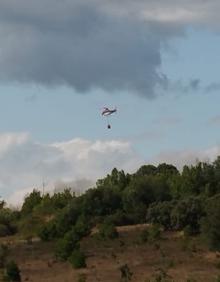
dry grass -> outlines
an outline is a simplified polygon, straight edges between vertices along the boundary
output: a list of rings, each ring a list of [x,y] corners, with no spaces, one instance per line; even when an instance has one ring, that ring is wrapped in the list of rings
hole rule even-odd
[[[120,266],[127,264],[133,274],[132,281],[137,282],[144,282],[153,277],[158,269],[162,269],[171,277],[173,281],[181,282],[190,279],[201,282],[211,282],[216,281],[217,277],[220,273],[219,265],[220,259],[218,254],[207,251],[204,246],[200,243],[198,238],[188,240],[176,233],[163,233],[163,238],[159,241],[155,243],[148,243],[142,244],[139,239],[140,233],[147,226],[141,225],[129,227],[120,227],[118,230],[120,235],[118,239],[111,241],[103,241],[98,239],[95,235],[84,239],[81,245],[87,256],[87,268],[82,270],[73,270],[69,263],[56,261],[53,255],[53,243],[35,242],[31,245],[27,245],[25,242],[19,241],[14,238],[10,238],[11,242],[10,249],[10,256],[16,260],[21,271],[22,281],[44,282],[78,282],[80,273],[84,273],[87,278],[86,282],[120,282]]]

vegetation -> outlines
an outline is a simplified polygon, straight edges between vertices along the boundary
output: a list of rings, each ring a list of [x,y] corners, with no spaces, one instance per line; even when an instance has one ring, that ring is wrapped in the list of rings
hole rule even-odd
[[[75,249],[71,254],[68,260],[69,260],[69,261],[74,268],[79,269],[77,268],[82,268],[86,267],[86,258],[84,253],[79,249]]]
[[[114,239],[118,237],[118,233],[116,229],[116,228],[113,223],[109,221],[106,221],[100,225],[99,228],[99,236],[104,239]]]
[[[98,227],[99,236],[104,240],[114,239],[118,237],[116,226],[148,223],[151,227],[146,228],[140,236],[143,242],[151,242],[159,239],[161,230],[178,231],[183,231],[186,236],[196,236],[200,233],[212,250],[220,250],[220,156],[212,163],[198,163],[193,166],[185,166],[181,172],[171,164],[161,164],[157,166],[149,165],[144,165],[132,174],[126,174],[123,170],[119,171],[115,168],[104,178],[98,180],[95,186],[78,197],[68,189],[61,193],[43,195],[36,189],[26,197],[20,211],[14,211],[6,207],[4,201],[0,201],[0,237],[11,235],[18,233],[31,243],[32,238],[38,236],[44,241],[55,241],[55,253],[58,259],[68,261],[75,267],[86,266],[85,259],[80,247],[82,239],[90,234],[92,228]],[[0,248],[0,262],[2,261]]]
[[[130,269],[128,265],[126,263],[124,266],[123,264],[120,268],[121,276],[121,281],[126,282],[131,281],[132,276],[133,274]]]
[[[14,261],[11,261],[7,263],[6,267],[5,276],[5,280],[8,281],[18,282],[21,281],[20,272],[20,271],[17,265]]]

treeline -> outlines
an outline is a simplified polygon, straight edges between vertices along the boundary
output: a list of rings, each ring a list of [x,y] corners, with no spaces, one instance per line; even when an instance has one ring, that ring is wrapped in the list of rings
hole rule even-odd
[[[212,164],[200,162],[193,166],[184,166],[181,173],[175,166],[167,164],[161,164],[157,166],[149,165],[142,166],[133,174],[126,174],[123,170],[119,171],[115,168],[105,178],[98,180],[95,187],[88,190],[82,195],[77,197],[68,189],[61,193],[43,195],[36,190],[26,197],[21,210],[15,212],[0,206],[0,236],[21,232],[29,240],[37,234],[43,240],[56,240],[56,255],[63,260],[69,259],[75,267],[81,260],[81,265],[85,265],[84,256],[80,249],[80,239],[90,233],[92,227],[99,226],[101,236],[110,238],[117,236],[114,226],[141,223],[146,223],[158,224],[166,230],[182,230],[190,235],[202,234],[211,249],[220,250],[220,156]]]

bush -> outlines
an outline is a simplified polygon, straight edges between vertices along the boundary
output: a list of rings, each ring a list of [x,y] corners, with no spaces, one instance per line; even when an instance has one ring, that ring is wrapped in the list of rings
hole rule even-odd
[[[11,261],[7,263],[6,268],[6,279],[9,279],[7,280],[15,282],[20,281],[21,281],[20,272],[20,271],[17,265],[14,261]]]
[[[156,202],[150,205],[147,212],[147,222],[154,224],[160,224],[166,230],[172,229],[171,216],[171,212],[174,207],[176,204],[176,202],[174,201],[169,201],[171,202],[166,201],[158,203]]]
[[[116,229],[116,228],[113,223],[106,221],[104,223],[100,225],[99,230],[99,234],[101,238],[108,239],[114,239],[118,237],[118,233]]]
[[[4,209],[0,209],[0,230],[1,228],[0,233],[1,231],[2,235],[0,235],[0,236],[4,236],[11,235],[15,234],[17,230],[14,224],[17,218],[16,217],[16,212],[14,212],[9,209],[3,208]]]
[[[90,232],[91,225],[90,224],[89,219],[88,219],[84,216],[79,216],[79,218],[78,218],[74,227],[75,232],[80,236],[78,237],[83,237],[89,234]]]
[[[80,238],[78,234],[76,233],[74,229],[65,234],[64,238],[58,240],[56,246],[55,252],[56,256],[62,260],[67,260],[73,251],[74,250],[79,248],[79,242]]]
[[[38,191],[34,189],[30,194],[26,196],[21,210],[22,214],[26,214],[27,215],[31,213],[35,207],[39,205],[41,203],[42,199],[40,191]]]
[[[149,241],[155,241],[160,239],[161,237],[161,233],[160,226],[156,224],[151,226],[148,229],[148,237]]]
[[[121,276],[121,281],[127,282],[131,280],[133,274],[127,264],[124,264],[126,265],[122,265],[120,268]]]
[[[208,200],[206,211],[207,209],[207,215],[206,217],[202,219],[202,233],[203,237],[211,250],[220,251],[220,196],[216,197],[218,196],[215,197],[209,201]]]
[[[54,221],[51,221],[49,222],[45,225],[40,227],[38,233],[38,235],[42,241],[49,241],[54,239],[58,236],[57,235],[56,225]]]
[[[77,269],[79,268],[83,268],[86,267],[86,258],[84,253],[79,249],[75,250],[74,250],[70,256],[69,259],[68,259],[72,266]]]

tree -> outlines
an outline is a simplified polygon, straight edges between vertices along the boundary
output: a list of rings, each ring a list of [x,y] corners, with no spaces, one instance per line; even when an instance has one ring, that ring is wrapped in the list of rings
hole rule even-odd
[[[216,196],[208,200],[206,205],[206,209],[207,215],[202,220],[202,234],[208,245],[211,250],[215,250],[220,251],[220,195],[216,195]]]
[[[70,256],[69,259],[68,259],[72,266],[77,269],[79,268],[83,268],[86,267],[86,259],[85,254],[79,249],[77,249],[73,251]]]
[[[30,214],[37,205],[39,205],[42,199],[40,191],[38,191],[34,189],[32,193],[31,193],[27,196],[26,196],[21,210],[23,214]]]
[[[162,202],[156,203],[155,202],[150,205],[147,212],[147,218],[146,216],[147,222],[155,224],[160,224],[166,230],[172,229],[171,214],[172,211],[177,202],[174,201],[166,201]]]
[[[73,227],[73,229],[65,234],[64,238],[62,238],[57,241],[56,248],[55,252],[56,256],[62,260],[67,260],[68,258],[74,250],[79,248],[79,242],[81,238],[80,237],[74,229]]]
[[[101,238],[108,239],[114,239],[118,237],[118,233],[116,229],[116,228],[113,223],[107,220],[102,224],[100,225],[99,230],[99,234]]]

